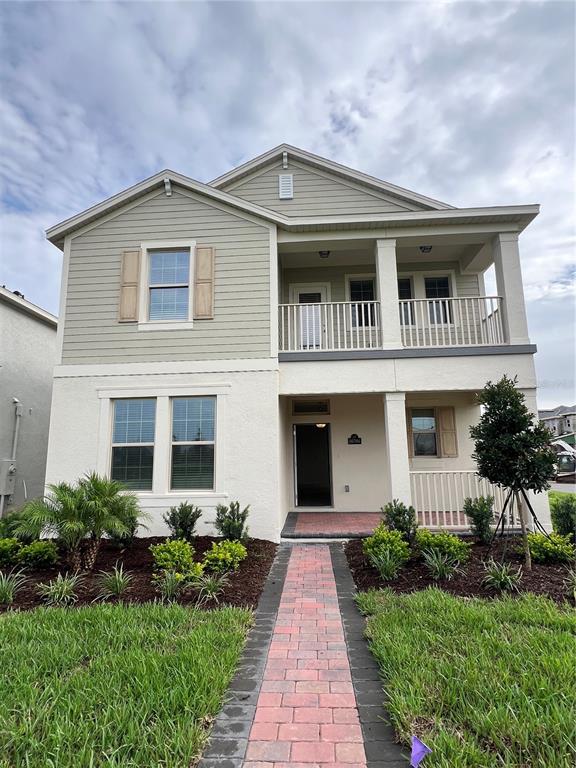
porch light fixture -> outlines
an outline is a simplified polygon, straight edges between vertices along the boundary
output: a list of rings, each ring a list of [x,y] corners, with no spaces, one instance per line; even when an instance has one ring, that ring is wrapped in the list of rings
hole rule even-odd
[[[315,426],[318,428],[324,428],[326,427],[326,423],[317,423]]]
[[[322,258],[328,258],[330,255],[330,251],[328,250],[320,250],[318,253],[321,259]]]
[[[425,253],[430,253],[432,250],[432,246],[430,245],[422,245],[420,246],[419,247],[419,251],[424,254]]]

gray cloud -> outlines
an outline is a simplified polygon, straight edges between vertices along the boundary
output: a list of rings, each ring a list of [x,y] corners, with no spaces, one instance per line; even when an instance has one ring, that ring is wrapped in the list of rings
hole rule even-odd
[[[284,140],[441,200],[460,206],[541,202],[543,212],[521,239],[531,333],[552,366],[563,359],[560,350],[573,342],[573,328],[565,322],[559,335],[558,316],[566,319],[573,304],[574,230],[574,4],[570,2],[407,2],[335,3],[101,3],[5,2],[0,4],[4,32],[0,51],[0,172],[2,281],[51,311],[57,311],[61,257],[44,239],[44,229],[166,166],[205,181]]]

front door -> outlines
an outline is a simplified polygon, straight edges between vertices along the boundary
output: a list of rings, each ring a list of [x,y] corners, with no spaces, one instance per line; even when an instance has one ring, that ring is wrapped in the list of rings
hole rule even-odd
[[[297,424],[293,426],[294,432],[295,487],[296,505],[300,507],[319,506],[332,506],[332,492],[330,458],[330,424]]]
[[[300,349],[321,349],[323,331],[321,309],[320,304],[327,302],[327,289],[325,285],[291,286],[291,302],[302,306],[297,308],[298,325],[300,338]]]

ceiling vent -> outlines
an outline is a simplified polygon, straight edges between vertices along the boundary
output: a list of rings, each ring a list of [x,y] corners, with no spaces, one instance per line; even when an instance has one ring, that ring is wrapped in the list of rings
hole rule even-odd
[[[293,199],[293,174],[279,174],[278,180],[279,182],[279,199]]]
[[[330,414],[330,404],[329,400],[294,400],[292,403],[292,409],[293,415],[307,415]]]

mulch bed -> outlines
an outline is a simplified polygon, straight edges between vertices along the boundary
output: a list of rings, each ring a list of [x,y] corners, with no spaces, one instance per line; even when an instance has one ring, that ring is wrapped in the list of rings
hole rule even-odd
[[[357,589],[363,591],[373,588],[390,587],[394,592],[407,593],[425,589],[430,586],[437,586],[450,593],[458,596],[491,598],[502,595],[481,585],[485,574],[483,563],[487,558],[488,547],[475,543],[471,549],[470,560],[465,564],[463,575],[456,575],[452,580],[438,582],[432,579],[423,561],[416,557],[411,558],[401,570],[397,578],[390,581],[383,581],[376,570],[369,563],[362,550],[362,540],[350,540],[346,546],[346,555]],[[544,595],[559,603],[571,601],[563,582],[566,578],[567,565],[533,564],[531,573],[523,570],[520,591]],[[498,562],[504,561],[512,563],[516,567],[523,564],[523,556],[516,551],[522,543],[519,539],[496,540],[490,555]]]
[[[159,597],[152,581],[152,557],[149,546],[166,541],[164,537],[136,538],[130,547],[122,549],[108,541],[103,540],[93,572],[83,575],[82,583],[78,591],[76,606],[91,604],[100,592],[99,571],[111,569],[117,562],[123,564],[124,569],[131,572],[133,580],[121,602],[128,603],[141,603],[155,600]],[[268,540],[250,539],[246,542],[248,556],[241,564],[238,570],[232,575],[218,604],[254,608],[257,604],[278,546]],[[27,582],[18,592],[16,600],[11,609],[27,610],[43,605],[36,591],[36,585],[54,578],[59,573],[68,571],[63,561],[54,568],[26,572]],[[198,537],[194,540],[195,560],[200,561],[205,551],[209,549],[214,541],[221,540],[213,537]],[[194,604],[195,594],[189,589],[177,600],[182,604]],[[216,607],[208,604],[202,608]]]

